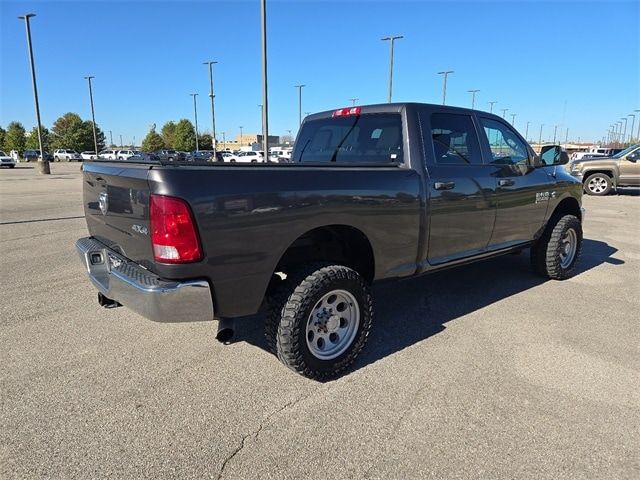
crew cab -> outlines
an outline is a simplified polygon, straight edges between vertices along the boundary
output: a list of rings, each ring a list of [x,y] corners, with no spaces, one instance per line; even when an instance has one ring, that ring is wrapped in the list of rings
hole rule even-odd
[[[620,187],[629,186],[640,186],[640,144],[635,144],[609,157],[588,158],[588,157],[573,161],[568,164],[569,172],[583,182],[584,190],[588,195],[603,196]]]
[[[533,269],[547,278],[561,280],[572,276],[582,245],[582,184],[561,166],[569,159],[559,147],[546,148],[539,157],[516,130],[499,116],[475,110],[415,103],[398,103],[345,108],[306,116],[297,137],[291,163],[247,165],[211,162],[86,162],[83,166],[83,203],[89,235],[75,243],[86,272],[98,291],[99,303],[108,307],[123,305],[152,320],[172,322],[218,319],[218,339],[228,340],[237,319],[266,309],[265,333],[269,347],[286,366],[312,379],[328,379],[344,373],[363,348],[373,321],[371,284],[377,281],[408,278],[529,248]]]

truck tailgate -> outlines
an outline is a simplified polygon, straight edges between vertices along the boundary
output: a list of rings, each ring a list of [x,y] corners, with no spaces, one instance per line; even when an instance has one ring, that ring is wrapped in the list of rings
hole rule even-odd
[[[102,162],[91,162],[83,165],[83,199],[85,215],[89,232],[94,238],[139,264],[149,267],[153,261],[153,255],[149,232],[149,185],[147,180],[150,164],[130,164]]]

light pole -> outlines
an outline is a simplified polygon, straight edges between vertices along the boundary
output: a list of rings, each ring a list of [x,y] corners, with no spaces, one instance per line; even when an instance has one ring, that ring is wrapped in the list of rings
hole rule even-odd
[[[50,174],[50,165],[44,154],[42,138],[42,130],[38,98],[36,78],[35,67],[32,48],[30,25],[30,18],[36,16],[32,12],[18,17],[20,19],[25,20],[27,43],[29,54],[33,91],[37,123],[38,137],[40,152],[40,156],[37,161],[38,173],[41,174]]]
[[[404,38],[402,35],[395,35],[393,36],[385,37],[380,40],[385,41],[390,41],[390,50],[389,73],[388,98],[388,103],[391,103],[392,99],[393,70],[394,48],[394,44],[395,40]]]
[[[539,142],[540,152],[542,148],[542,135],[544,124],[541,124],[540,129],[539,140]]]
[[[113,131],[109,130],[110,140],[110,146],[111,148],[114,144],[113,143],[113,139],[112,132]]]
[[[501,109],[501,110],[503,114],[502,113],[502,118],[505,119],[506,117],[506,112],[510,109],[506,108],[505,109]]]
[[[565,136],[565,149],[568,142],[568,135],[569,129],[567,126]]]
[[[554,128],[553,145],[557,144],[556,143],[557,131],[558,125],[555,125]]]
[[[454,71],[442,71],[437,73],[440,75],[443,75],[443,100],[442,104],[445,105],[446,103],[446,93],[447,79],[449,74],[454,73]]]
[[[518,114],[511,114],[512,120],[512,126],[516,127],[515,126],[515,119],[517,115]]]
[[[123,147],[122,134],[119,135],[120,139],[120,145],[121,149]]]
[[[352,106],[355,106],[356,101],[360,99],[357,98],[350,98],[352,99],[348,99],[352,102]]]
[[[640,139],[640,120],[639,118],[639,123],[637,132],[636,136],[636,140]],[[640,113],[640,110],[638,109],[637,109],[633,111],[636,112]]]
[[[621,147],[622,141],[622,123],[623,122],[619,121],[617,123],[616,121],[617,129],[617,135],[618,143]]]
[[[96,127],[94,109],[92,90],[92,84],[91,80],[96,77],[92,76],[86,76],[85,79],[88,80],[90,99],[91,112],[92,116],[93,128],[94,145],[96,156],[98,153],[98,147],[97,140]]]
[[[493,106],[495,103],[499,103],[496,101],[492,101],[488,102],[490,105],[490,112],[491,114],[493,110]]]
[[[475,89],[473,90],[468,90],[468,93],[471,93],[472,95],[471,109],[473,110],[475,105],[475,99],[477,92],[481,91],[479,89]]]
[[[244,146],[243,145],[242,142],[243,144],[243,126],[239,126],[240,132],[240,147]]]
[[[298,88],[298,96],[299,116],[299,126],[301,125],[302,119],[302,88],[306,86],[303,84],[299,84],[301,85],[296,85],[293,87]]]
[[[531,122],[529,121],[527,121],[526,126],[525,137],[525,141],[526,139],[528,142],[527,136],[528,138],[528,134],[529,126]]]
[[[198,130],[197,106],[196,102],[196,98],[198,94],[199,93],[190,93],[192,94],[188,94],[193,97],[194,112],[195,126],[195,135],[196,151],[199,151]]]
[[[267,21],[266,0],[261,0],[261,35],[262,57],[262,82],[263,110],[262,117],[263,151],[266,159],[269,150],[268,147],[268,94],[267,71]]]
[[[632,120],[632,125],[630,131],[630,143],[633,143],[634,138],[633,133],[634,133],[635,117],[637,115],[633,114],[629,114],[628,116],[633,117]]]
[[[624,128],[622,136],[622,142],[623,144],[626,143],[626,133],[628,117],[624,117],[620,120],[624,121]]]
[[[202,63],[209,66],[209,70],[210,90],[209,94],[211,106],[212,126],[212,145],[214,152],[216,149],[216,130],[215,117],[214,100],[215,98],[213,86],[213,65],[219,63],[216,61],[206,61]]]

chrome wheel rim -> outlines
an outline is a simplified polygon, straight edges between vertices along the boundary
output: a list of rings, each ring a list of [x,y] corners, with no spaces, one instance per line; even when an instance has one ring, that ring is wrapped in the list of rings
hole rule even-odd
[[[608,183],[607,180],[602,177],[595,177],[589,181],[588,187],[591,192],[596,193],[601,193],[605,191],[607,187]]]
[[[323,360],[331,360],[345,352],[353,342],[359,327],[360,319],[360,312],[358,303],[355,298],[350,292],[343,290],[332,290],[324,295],[315,305],[308,318],[305,335],[308,349],[314,357]]]
[[[562,238],[561,242],[560,253],[560,261],[561,267],[566,269],[570,266],[574,259],[577,249],[577,235],[574,229],[570,228],[572,229],[567,230]]]

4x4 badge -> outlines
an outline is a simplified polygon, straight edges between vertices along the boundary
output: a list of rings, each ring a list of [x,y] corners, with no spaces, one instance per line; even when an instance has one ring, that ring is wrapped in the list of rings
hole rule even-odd
[[[105,192],[101,192],[98,198],[100,211],[101,211],[103,215],[107,215],[106,214],[108,210],[108,194]]]

